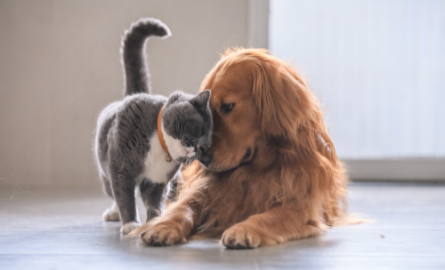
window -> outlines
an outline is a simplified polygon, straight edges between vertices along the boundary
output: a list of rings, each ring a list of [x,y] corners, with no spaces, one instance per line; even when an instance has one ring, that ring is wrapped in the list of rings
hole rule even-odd
[[[327,125],[340,157],[350,163],[354,170],[366,168],[371,174],[365,177],[390,178],[392,174],[381,172],[389,169],[374,167],[380,162],[380,166],[403,164],[401,168],[388,168],[399,172],[409,164],[403,161],[409,159],[410,168],[421,175],[409,173],[412,178],[445,178],[445,170],[438,167],[445,167],[445,70],[445,1],[395,1],[391,0],[363,1],[342,0],[338,1],[320,0],[309,1],[287,0],[271,0],[269,14],[269,48],[272,54],[291,63],[308,78],[312,89],[324,106]],[[425,170],[425,166],[433,166],[432,171]],[[359,173],[356,178],[364,177]],[[412,163],[419,158],[423,160]]]

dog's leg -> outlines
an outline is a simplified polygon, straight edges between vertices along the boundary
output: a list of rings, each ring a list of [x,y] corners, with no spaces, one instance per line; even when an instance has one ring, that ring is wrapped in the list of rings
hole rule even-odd
[[[296,211],[288,210],[281,207],[278,207],[264,213],[251,216],[246,220],[232,226],[223,233],[222,238],[222,242],[226,247],[236,249],[255,248],[261,246],[269,246],[283,243],[293,239],[297,239],[320,235],[326,229],[326,225],[313,221],[303,221]]]
[[[168,246],[185,242],[187,237],[190,236],[191,230],[193,226],[196,210],[192,205],[184,201],[179,201],[169,206],[169,207],[164,214],[160,217],[155,218],[138,229],[132,235],[139,233],[142,240],[144,242],[148,245],[155,246]]]

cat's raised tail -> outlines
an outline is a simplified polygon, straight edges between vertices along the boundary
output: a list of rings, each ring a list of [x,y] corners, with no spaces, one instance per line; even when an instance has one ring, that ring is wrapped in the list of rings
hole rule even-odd
[[[124,96],[140,93],[150,93],[149,75],[146,61],[145,50],[145,41],[151,36],[156,36],[164,38],[171,35],[169,28],[159,20],[152,18],[143,18],[131,24],[129,30],[126,30],[121,44],[121,60],[123,68],[125,84]]]

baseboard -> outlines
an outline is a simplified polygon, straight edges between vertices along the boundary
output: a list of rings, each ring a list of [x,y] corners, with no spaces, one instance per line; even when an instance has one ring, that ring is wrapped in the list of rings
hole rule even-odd
[[[445,182],[445,158],[411,158],[407,159],[341,159],[346,165],[351,179],[357,181],[386,181],[395,182],[399,181],[412,182]]]

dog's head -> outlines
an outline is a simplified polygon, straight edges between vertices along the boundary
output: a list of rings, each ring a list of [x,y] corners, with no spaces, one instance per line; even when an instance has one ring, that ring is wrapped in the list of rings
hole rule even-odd
[[[238,49],[226,53],[202,83],[201,89],[211,89],[210,107],[212,111],[214,123],[213,136],[213,144],[206,156],[201,162],[211,170],[218,171],[227,171],[249,163],[254,163],[266,159],[257,153],[266,153],[265,148],[280,148],[285,151],[287,143],[297,141],[297,130],[301,124],[312,120],[316,117],[312,108],[318,108],[318,102],[310,93],[301,77],[290,66],[270,55],[265,50],[251,49]]]

